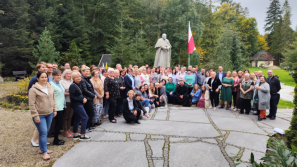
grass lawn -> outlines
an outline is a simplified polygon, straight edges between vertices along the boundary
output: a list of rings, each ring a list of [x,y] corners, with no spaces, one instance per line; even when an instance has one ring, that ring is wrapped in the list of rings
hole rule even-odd
[[[294,104],[290,101],[286,101],[281,99],[279,101],[278,108],[283,109],[285,109],[290,108],[288,109],[294,108]]]
[[[296,86],[296,82],[295,84],[294,80],[290,74],[289,76],[289,71],[288,71],[281,69],[275,69],[273,70],[274,74],[274,75],[278,75],[281,82],[284,83],[289,86],[295,87]],[[268,76],[267,73],[268,69],[265,69],[253,67],[248,67],[249,71],[253,73],[255,71],[262,71],[263,73],[266,77]]]

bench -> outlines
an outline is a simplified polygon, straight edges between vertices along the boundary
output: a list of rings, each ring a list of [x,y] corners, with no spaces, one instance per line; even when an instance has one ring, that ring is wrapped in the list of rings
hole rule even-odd
[[[16,81],[22,77],[20,76],[22,76],[26,77],[27,75],[26,71],[13,71],[13,75],[16,77]]]

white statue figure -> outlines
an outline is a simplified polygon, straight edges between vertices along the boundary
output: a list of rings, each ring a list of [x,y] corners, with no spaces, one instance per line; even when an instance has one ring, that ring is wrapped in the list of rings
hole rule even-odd
[[[171,49],[172,47],[169,41],[169,40],[166,39],[166,34],[162,34],[162,38],[158,39],[158,40],[155,46],[156,52],[155,60],[154,65],[154,67],[159,67],[157,66],[166,67],[170,67],[171,55]]]

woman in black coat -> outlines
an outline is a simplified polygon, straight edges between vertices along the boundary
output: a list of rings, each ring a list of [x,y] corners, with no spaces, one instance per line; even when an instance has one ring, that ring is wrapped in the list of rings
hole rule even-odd
[[[133,89],[132,91],[131,89],[127,94],[128,97],[125,100],[124,98],[123,111],[124,118],[128,123],[133,122],[135,122],[139,124],[141,123],[138,121],[141,113],[141,111],[138,107],[138,105],[135,99],[133,99],[134,93]]]
[[[216,73],[214,72],[211,73],[211,77],[208,81],[207,85],[209,89],[210,98],[211,104],[215,111],[219,103],[219,92],[221,84],[220,78],[219,80],[216,76]]]

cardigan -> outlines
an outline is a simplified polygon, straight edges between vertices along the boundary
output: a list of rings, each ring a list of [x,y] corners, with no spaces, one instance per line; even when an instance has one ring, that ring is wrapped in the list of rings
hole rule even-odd
[[[74,82],[70,85],[69,89],[71,104],[72,108],[73,106],[84,105],[83,101],[84,99],[84,97],[82,91],[81,83],[78,84]]]
[[[185,85],[191,88],[194,86],[195,78],[193,75],[188,76],[187,74],[184,79],[186,80]],[[187,84],[192,84],[190,86]]]
[[[194,94],[194,96],[192,96],[192,102],[194,102],[199,101],[199,100],[201,97],[201,91],[202,90],[198,89],[199,90],[194,93],[192,89],[191,95],[193,92]]]
[[[174,83],[167,83],[165,87],[167,93],[173,92],[174,94],[176,87]]]
[[[64,108],[66,108],[65,105],[66,103],[65,98],[64,94],[65,96],[65,90],[63,86],[62,86],[60,82],[57,83],[56,81],[52,81],[50,82],[54,90],[56,103],[57,107],[57,111],[63,111]]]
[[[214,79],[211,78],[209,79],[207,85],[208,83],[208,87],[209,86],[213,89],[208,90],[211,92],[214,91],[222,85],[221,81],[217,78]],[[213,83],[212,81],[213,80]]]

